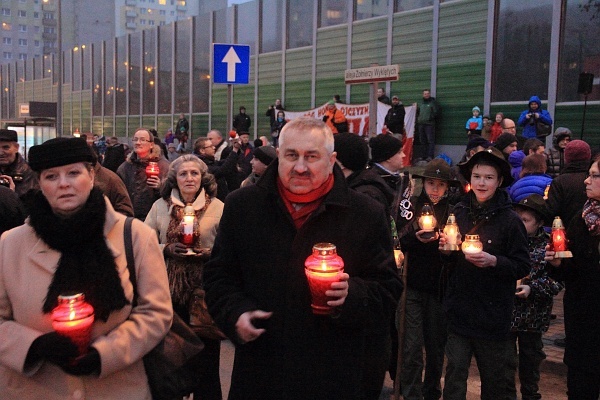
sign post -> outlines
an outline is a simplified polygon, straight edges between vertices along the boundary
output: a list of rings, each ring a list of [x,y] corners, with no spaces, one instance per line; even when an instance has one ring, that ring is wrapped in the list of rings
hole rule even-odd
[[[376,97],[378,82],[393,81],[397,81],[399,78],[399,65],[395,65],[379,66],[374,64],[370,67],[345,70],[345,83],[350,84],[371,83],[369,110],[369,135],[376,133],[377,128],[377,97]]]
[[[237,84],[249,84],[250,58],[250,45],[228,44],[213,44],[213,83],[218,84],[227,84],[227,130],[232,129],[233,109],[233,94],[232,85]]]

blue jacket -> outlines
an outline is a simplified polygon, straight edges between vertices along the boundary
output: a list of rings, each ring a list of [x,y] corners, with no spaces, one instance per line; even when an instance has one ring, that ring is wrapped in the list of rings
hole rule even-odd
[[[523,130],[522,135],[525,138],[535,138],[537,135],[537,128],[535,123],[531,124],[529,122],[531,121],[525,116],[529,113],[534,111],[530,109],[530,108],[522,112],[519,118],[517,123],[519,126],[523,126]],[[539,120],[549,125],[553,125],[553,121],[548,111],[546,110],[542,110],[542,106],[541,101],[538,96],[532,96],[529,100],[529,104],[534,103],[538,103],[538,108],[535,112],[539,114]]]
[[[514,180],[513,184],[520,179],[520,175],[522,168],[522,163],[525,156],[524,152],[522,150],[512,151],[508,158],[508,161],[511,166],[511,175]]]
[[[477,116],[479,117],[472,117],[467,120],[465,127],[467,131],[476,130],[481,131],[483,128],[483,121],[481,116]]]
[[[546,174],[535,173],[533,174],[529,174],[523,177],[513,184],[509,189],[509,193],[512,201],[516,203],[532,194],[537,194],[544,196],[545,188],[552,183],[552,177]]]

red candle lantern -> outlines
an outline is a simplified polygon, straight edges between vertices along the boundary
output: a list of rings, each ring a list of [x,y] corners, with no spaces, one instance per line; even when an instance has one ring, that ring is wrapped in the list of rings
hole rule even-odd
[[[318,243],[313,246],[312,254],[305,260],[305,270],[311,294],[311,306],[314,314],[323,315],[331,314],[332,309],[326,302],[331,299],[324,293],[331,288],[331,284],[339,281],[339,275],[343,272],[344,266],[343,259],[337,255],[336,246],[330,243]]]
[[[555,252],[554,258],[572,258],[572,253],[567,248],[567,240],[565,232],[565,228],[561,219],[559,216],[556,216],[553,222],[552,227],[552,232],[551,236],[552,242],[552,247]]]
[[[58,295],[58,306],[52,310],[52,328],[59,334],[69,338],[77,345],[80,356],[87,352],[91,337],[92,326],[94,321],[94,309],[89,303],[85,302],[85,296],[81,292],[73,295]]]
[[[192,248],[197,237],[195,234],[196,228],[195,230],[196,220],[195,211],[192,205],[189,204],[184,207],[184,212],[182,220],[180,224],[180,242],[188,247],[186,254],[190,254],[191,255],[195,254],[192,249]]]
[[[160,172],[160,170],[157,162],[149,162],[147,166],[146,167],[145,171],[147,178],[149,178],[153,176],[159,176]]]

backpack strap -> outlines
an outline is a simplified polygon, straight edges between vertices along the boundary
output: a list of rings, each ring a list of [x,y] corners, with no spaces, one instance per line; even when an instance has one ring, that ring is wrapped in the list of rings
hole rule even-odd
[[[134,255],[133,251],[132,236],[132,227],[133,217],[127,217],[124,226],[124,244],[129,275],[133,288],[133,298],[132,305],[134,308],[137,304],[137,282],[135,270]]]

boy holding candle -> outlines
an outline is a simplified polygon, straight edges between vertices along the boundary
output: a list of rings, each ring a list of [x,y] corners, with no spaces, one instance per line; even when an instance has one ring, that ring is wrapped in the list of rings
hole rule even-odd
[[[422,178],[423,189],[420,195],[412,199],[415,209],[414,217],[408,231],[400,240],[401,246],[407,257],[407,284],[406,291],[404,356],[401,377],[401,386],[404,399],[411,400],[438,398],[442,395],[440,381],[442,375],[447,331],[447,323],[440,299],[439,286],[439,279],[442,269],[442,262],[439,256],[437,230],[446,223],[451,205],[448,196],[449,185],[459,185],[458,181],[452,179],[450,166],[443,159],[437,158],[428,163],[422,175],[412,175]],[[417,225],[425,204],[429,204],[432,214],[438,222],[433,226],[435,235],[427,237],[425,230]],[[426,357],[424,366],[423,359],[423,347]],[[423,381],[422,374],[425,367],[425,376]]]
[[[464,399],[466,395],[468,374],[472,356],[475,356],[480,374],[482,398],[512,398],[510,388],[514,383],[514,376],[510,377],[507,372],[513,362],[513,344],[509,337],[516,281],[529,273],[530,265],[526,231],[518,215],[514,212],[509,196],[503,188],[511,184],[510,166],[497,148],[489,148],[475,154],[466,162],[459,165],[463,176],[468,177],[471,189],[455,207],[454,211],[461,234],[478,234],[483,245],[483,251],[472,254],[442,250],[447,238],[440,232],[439,249],[444,254],[447,267],[447,282],[445,290],[444,305],[448,321],[448,337],[446,347],[447,364],[443,396],[445,400]]]

